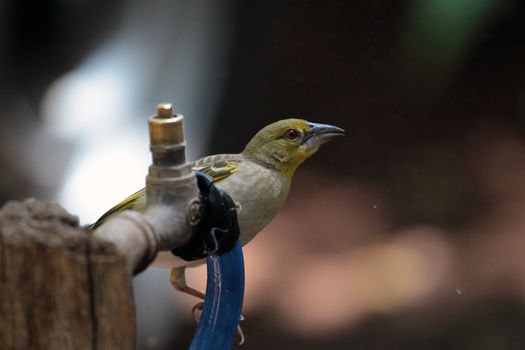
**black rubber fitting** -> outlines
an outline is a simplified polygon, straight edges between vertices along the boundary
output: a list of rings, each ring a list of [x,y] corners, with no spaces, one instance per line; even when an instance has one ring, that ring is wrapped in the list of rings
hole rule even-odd
[[[235,203],[227,193],[214,185],[211,177],[201,172],[195,172],[200,193],[201,201],[201,220],[194,233],[190,242],[180,247],[172,249],[172,253],[188,261],[198,260],[206,257],[210,255],[220,255],[232,250],[240,234]]]

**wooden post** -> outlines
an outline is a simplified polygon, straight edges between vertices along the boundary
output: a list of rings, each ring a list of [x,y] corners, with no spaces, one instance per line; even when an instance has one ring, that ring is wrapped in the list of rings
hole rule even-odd
[[[126,267],[124,257],[118,253],[112,244],[97,238],[78,227],[78,220],[58,205],[39,202],[35,200],[27,200],[23,202],[10,202],[0,209],[0,349],[55,349],[95,350],[114,349],[136,349],[136,327],[130,274]]]

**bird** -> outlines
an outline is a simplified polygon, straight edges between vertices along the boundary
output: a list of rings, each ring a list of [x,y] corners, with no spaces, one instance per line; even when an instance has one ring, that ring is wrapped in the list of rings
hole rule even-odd
[[[192,169],[206,174],[211,177],[215,186],[224,191],[231,197],[236,206],[240,231],[240,241],[243,246],[250,242],[277,214],[287,198],[294,174],[299,166],[307,159],[317,152],[321,145],[339,136],[345,135],[345,131],[336,126],[311,122],[297,117],[278,121],[268,125],[255,134],[240,154],[221,154],[206,156],[194,162]],[[159,253],[153,264],[154,266],[171,268],[170,277],[171,284],[177,290],[204,300],[204,293],[187,285],[185,274],[186,268],[203,264],[206,260],[187,261],[168,251]],[[116,213],[131,209],[141,211],[145,211],[147,201],[145,189],[141,189],[113,207],[99,218],[92,226],[94,230]]]

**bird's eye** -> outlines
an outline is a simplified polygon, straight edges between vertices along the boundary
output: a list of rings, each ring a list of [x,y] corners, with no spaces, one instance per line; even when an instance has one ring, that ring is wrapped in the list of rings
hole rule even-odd
[[[299,132],[297,130],[293,129],[288,129],[284,134],[284,135],[288,140],[293,141],[297,140],[299,136]]]

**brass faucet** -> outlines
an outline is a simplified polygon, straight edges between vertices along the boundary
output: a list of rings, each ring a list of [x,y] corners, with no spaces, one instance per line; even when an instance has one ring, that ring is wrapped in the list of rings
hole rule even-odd
[[[108,240],[114,243],[119,251],[125,255],[129,272],[135,274],[143,270],[155,257],[158,251],[171,249],[182,245],[190,240],[195,228],[201,220],[201,206],[196,178],[191,169],[192,164],[186,161],[185,150],[186,146],[184,137],[183,124],[184,116],[177,114],[173,114],[172,104],[164,103],[157,106],[157,114],[149,118],[150,148],[152,155],[152,164],[149,168],[146,180],[147,202],[148,207],[144,213],[131,210],[116,214],[98,228],[95,232],[95,236]]]

